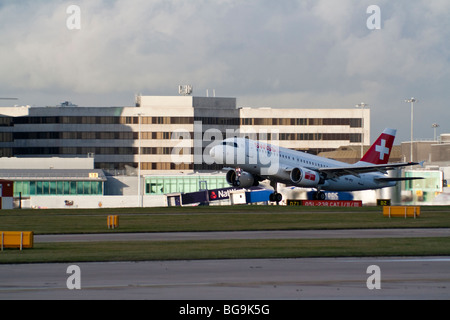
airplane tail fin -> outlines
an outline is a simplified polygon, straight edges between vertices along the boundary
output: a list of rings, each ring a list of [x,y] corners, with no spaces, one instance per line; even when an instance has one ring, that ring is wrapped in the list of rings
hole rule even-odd
[[[395,129],[386,128],[381,134],[375,142],[364,155],[359,162],[368,163],[378,165],[387,164],[389,160],[390,155],[393,145],[396,133]]]

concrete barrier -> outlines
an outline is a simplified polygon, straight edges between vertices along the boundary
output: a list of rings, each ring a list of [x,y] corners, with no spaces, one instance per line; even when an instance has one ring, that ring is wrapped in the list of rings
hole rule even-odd
[[[93,196],[31,196],[30,199],[27,203],[29,208],[40,209],[57,209],[62,208],[71,209],[82,208],[91,209],[98,208],[122,208],[137,207],[139,206],[138,201],[139,199],[137,195],[131,196]],[[167,206],[166,195],[145,195],[142,197],[143,203],[143,207],[163,207]],[[23,208],[27,208],[27,207],[23,201]],[[66,204],[68,203],[72,204],[69,206]]]
[[[114,229],[118,227],[119,225],[119,216],[117,215],[108,215],[107,218],[107,223],[108,229]]]
[[[402,217],[406,218],[409,217],[413,217],[415,218],[420,216],[420,207],[418,206],[384,206],[383,209],[383,216],[391,218],[392,217]]]
[[[2,252],[4,248],[18,248],[21,250],[24,248],[33,248],[34,240],[34,236],[33,232],[27,231],[0,231],[0,245]]]

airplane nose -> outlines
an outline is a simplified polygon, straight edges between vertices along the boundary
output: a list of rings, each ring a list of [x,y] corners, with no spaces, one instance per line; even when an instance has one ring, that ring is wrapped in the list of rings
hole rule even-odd
[[[216,150],[215,152],[216,147],[212,147],[214,148],[211,148],[210,152],[210,156],[213,158],[215,158],[216,152]]]

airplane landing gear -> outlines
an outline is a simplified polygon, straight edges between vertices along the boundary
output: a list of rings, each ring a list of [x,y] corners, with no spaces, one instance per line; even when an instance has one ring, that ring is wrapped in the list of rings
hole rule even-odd
[[[277,204],[282,201],[282,195],[279,193],[275,192],[269,195],[269,201],[276,202],[277,202]]]
[[[278,193],[277,190],[277,182],[271,181],[270,184],[273,189],[274,189],[274,193],[270,194],[269,197],[269,201],[278,203],[276,204],[278,205],[282,200],[282,194]]]
[[[241,183],[240,182],[240,178],[242,171],[242,169],[240,168],[236,168],[235,171],[236,175],[235,177],[235,181],[233,181],[233,186],[236,187],[240,187]]]
[[[314,194],[314,200],[325,200],[326,196],[325,193],[319,190]]]

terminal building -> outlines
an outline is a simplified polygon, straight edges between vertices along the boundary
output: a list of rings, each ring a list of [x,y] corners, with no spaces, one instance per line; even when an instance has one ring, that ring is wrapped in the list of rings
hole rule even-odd
[[[134,206],[137,194],[148,196],[179,192],[194,192],[203,188],[210,189],[227,187],[221,165],[215,164],[209,156],[209,148],[226,137],[241,136],[267,141],[284,147],[316,154],[334,150],[342,146],[352,146],[358,149],[363,144],[370,145],[370,110],[352,107],[347,109],[328,109],[274,108],[239,107],[235,98],[183,96],[147,96],[137,95],[134,105],[122,107],[82,107],[66,102],[56,106],[40,107],[20,106],[0,108],[0,157],[5,160],[0,171],[0,178],[14,181],[14,195],[26,197],[64,197],[71,204],[70,197],[134,196],[132,201]],[[58,168],[42,159],[62,159],[63,168]],[[88,159],[89,164],[78,166],[73,163],[72,159]],[[15,165],[7,168],[8,157]],[[96,199],[96,203],[107,203]]]
[[[237,107],[236,98],[196,97],[189,96],[137,96],[135,106],[123,107],[80,107],[67,103],[54,107],[31,107],[27,106],[0,108],[0,157],[94,157],[94,167],[112,174],[135,172],[140,169],[142,175],[176,173],[190,173],[221,169],[209,160],[208,146],[218,140],[237,135],[246,135],[252,138],[268,140],[281,146],[317,154],[324,151],[330,151],[345,145],[359,146],[362,142],[366,145],[370,144],[370,110],[348,109],[309,109],[247,108]]]

